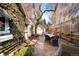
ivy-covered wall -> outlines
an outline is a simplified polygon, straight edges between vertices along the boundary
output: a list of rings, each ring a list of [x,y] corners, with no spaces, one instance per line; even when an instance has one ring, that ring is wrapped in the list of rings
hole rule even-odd
[[[21,11],[19,9],[17,5],[13,3],[9,3],[5,4],[7,3],[2,4],[1,2],[0,7],[5,10],[8,14],[8,15],[11,19],[10,23],[11,29],[11,33],[15,35],[14,36],[17,38],[18,37],[24,36],[24,33],[25,21],[24,22],[25,18]]]
[[[3,46],[1,47],[0,48],[0,52],[1,54],[1,50],[3,54],[4,52],[8,54],[9,53],[11,49],[13,49],[20,44],[17,42],[20,42],[21,43],[24,38],[25,22],[25,18],[24,15],[17,5],[18,4],[12,3],[0,3],[0,15],[2,15],[2,17],[9,17],[10,22],[9,22],[11,34],[13,34],[13,39],[11,40],[6,41],[2,43],[0,43],[0,46]],[[3,12],[2,13],[2,11],[3,11]]]

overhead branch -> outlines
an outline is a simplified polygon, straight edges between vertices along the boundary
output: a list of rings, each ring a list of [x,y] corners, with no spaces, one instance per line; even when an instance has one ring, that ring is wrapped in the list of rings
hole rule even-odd
[[[45,12],[51,12],[49,11],[55,12],[56,11],[58,4],[56,4],[55,9],[55,10],[46,10],[42,12],[41,10],[41,6],[40,4],[39,9],[42,13],[40,16],[37,20],[39,22],[39,21]],[[38,24],[39,24],[40,23],[38,23]]]
[[[38,23],[39,21],[42,17],[45,12],[51,12],[49,11],[54,12],[56,11],[54,10],[46,10],[43,12],[42,13],[40,16],[37,20],[38,21],[37,24],[40,24]]]
[[[55,12],[57,10],[58,2],[55,7]]]
[[[41,7],[41,3],[39,6],[39,9],[42,13]]]

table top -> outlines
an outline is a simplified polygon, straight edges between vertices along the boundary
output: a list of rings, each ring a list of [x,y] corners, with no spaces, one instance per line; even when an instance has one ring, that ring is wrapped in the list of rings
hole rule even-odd
[[[45,34],[49,36],[51,37],[56,35],[50,34]]]

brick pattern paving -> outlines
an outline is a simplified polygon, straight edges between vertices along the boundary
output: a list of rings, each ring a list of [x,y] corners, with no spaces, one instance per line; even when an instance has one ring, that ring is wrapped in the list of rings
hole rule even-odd
[[[58,47],[53,46],[47,41],[45,41],[45,37],[43,35],[38,37],[36,45],[34,47],[34,51],[33,56],[51,56],[55,55],[57,50],[58,50]]]

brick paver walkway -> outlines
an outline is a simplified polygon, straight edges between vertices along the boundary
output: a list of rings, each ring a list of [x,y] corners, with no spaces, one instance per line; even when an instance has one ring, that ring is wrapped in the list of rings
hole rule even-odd
[[[33,56],[51,56],[55,55],[56,51],[57,51],[58,47],[53,46],[47,41],[45,41],[45,37],[43,35],[38,37],[36,45],[34,47],[34,51]]]

